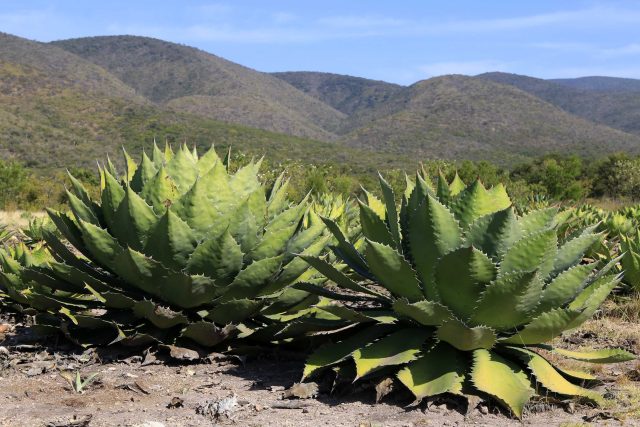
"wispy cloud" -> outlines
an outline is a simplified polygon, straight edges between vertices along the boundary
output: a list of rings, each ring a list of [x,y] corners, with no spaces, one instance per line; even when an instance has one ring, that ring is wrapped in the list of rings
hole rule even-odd
[[[411,22],[406,20],[388,17],[372,16],[350,15],[348,16],[336,16],[321,18],[316,21],[321,25],[336,28],[348,29],[397,28],[407,24]]]

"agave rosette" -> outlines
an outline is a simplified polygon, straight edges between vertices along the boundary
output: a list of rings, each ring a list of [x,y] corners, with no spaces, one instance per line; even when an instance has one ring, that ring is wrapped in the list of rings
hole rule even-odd
[[[47,247],[37,257],[26,249],[3,252],[1,258],[0,288],[15,301],[40,313],[40,326],[61,327],[75,341],[101,344],[117,341],[140,343],[152,340],[167,342],[188,338],[203,346],[212,346],[231,335],[239,333],[248,335],[271,321],[270,317],[291,309],[299,310],[316,302],[318,297],[289,287],[295,280],[313,280],[312,272],[303,260],[295,258],[294,253],[320,254],[328,239],[323,222],[313,214],[304,228],[302,219],[308,208],[307,200],[292,205],[286,196],[288,182],[280,175],[270,192],[260,181],[258,173],[260,162],[251,162],[234,173],[229,172],[229,157],[219,158],[213,147],[202,156],[184,146],[174,153],[168,146],[163,153],[154,145],[152,158],[143,153],[141,162],[137,164],[125,153],[127,172],[121,178],[111,163],[100,169],[101,193],[99,201],[92,200],[79,181],[71,177],[72,189],[67,193],[71,213],[48,211],[63,239],[48,231],[43,232]]]
[[[340,339],[319,349],[308,358],[304,371],[305,378],[327,367],[333,367],[339,374],[353,372],[354,379],[393,374],[419,399],[443,393],[478,393],[492,396],[520,418],[525,403],[533,396],[549,393],[582,397],[600,404],[603,397],[579,384],[594,378],[587,373],[560,368],[548,357],[549,353],[587,362],[604,363],[629,360],[634,356],[623,350],[613,349],[579,352],[555,348],[549,343],[556,337],[588,320],[621,279],[611,271],[616,259],[601,267],[599,263],[582,263],[584,253],[602,237],[590,227],[559,242],[556,231],[556,208],[533,211],[521,217],[516,215],[504,187],[500,185],[487,190],[478,180],[467,187],[458,177],[450,185],[441,177],[435,190],[419,173],[415,183],[409,182],[400,207],[390,186],[381,177],[382,201],[369,196],[359,205],[362,230],[366,240],[361,251],[357,250],[333,221],[324,219],[337,240],[333,252],[349,267],[351,276],[336,270],[321,257],[302,255],[305,260],[346,292],[335,292],[331,296],[337,303],[323,307],[327,321],[331,319],[343,327]],[[318,293],[327,295],[326,290],[317,289]]]

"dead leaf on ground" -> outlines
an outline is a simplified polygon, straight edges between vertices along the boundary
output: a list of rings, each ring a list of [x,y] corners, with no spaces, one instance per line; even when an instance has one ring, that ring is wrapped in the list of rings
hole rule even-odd
[[[182,347],[171,345],[164,345],[160,347],[169,350],[169,356],[174,359],[180,361],[194,361],[200,359],[200,356],[198,352],[194,350]]]
[[[173,397],[169,404],[167,406],[168,410],[169,409],[179,408],[184,406],[184,401],[182,398],[178,397]]]
[[[238,403],[237,396],[234,394],[226,398],[213,401],[207,401],[201,404],[196,407],[196,413],[212,420],[216,420],[223,416],[230,418]]]
[[[318,392],[318,384],[314,382],[310,382],[306,383],[296,383],[291,387],[283,392],[283,399],[294,398],[307,399],[312,398],[316,396]]]
[[[393,390],[394,384],[392,377],[387,377],[378,382],[375,387],[376,393],[376,403],[378,403],[387,395]]]

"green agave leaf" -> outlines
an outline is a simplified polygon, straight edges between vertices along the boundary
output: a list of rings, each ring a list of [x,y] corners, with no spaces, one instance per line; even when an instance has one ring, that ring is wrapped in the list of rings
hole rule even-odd
[[[226,302],[234,299],[251,298],[259,294],[260,292],[277,273],[281,266],[282,256],[275,256],[277,257],[266,258],[253,262],[239,272],[233,281],[222,294],[220,302]]]
[[[255,315],[264,305],[264,301],[245,299],[236,299],[216,305],[205,317],[217,324],[224,325],[234,323],[241,322]]]
[[[74,194],[81,200],[81,202],[91,209],[92,213],[98,218],[100,219],[102,213],[100,206],[93,201],[90,196],[84,185],[69,172],[67,170],[67,174],[72,185],[72,189]]]
[[[338,242],[337,246],[333,247],[332,248],[336,255],[357,273],[364,277],[372,278],[365,260],[364,259],[349,240],[345,236],[343,232],[337,224],[336,222],[328,218],[321,217],[326,226]]]
[[[513,344],[526,345],[538,344],[550,341],[563,332],[571,328],[571,324],[581,315],[580,311],[559,308],[551,310],[542,314],[535,318],[522,329],[510,337],[501,339],[501,342]]]
[[[241,199],[249,196],[249,195],[262,187],[258,179],[258,176],[261,160],[256,163],[252,162],[241,168],[230,178],[229,183],[232,194]]]
[[[410,264],[394,249],[386,245],[367,240],[365,255],[371,271],[383,286],[396,296],[407,298],[411,303],[423,299],[423,294],[420,285]]]
[[[125,172],[125,176],[126,182],[130,182],[132,179],[138,167],[136,163],[127,152],[123,146],[122,149],[126,169]]]
[[[140,195],[153,209],[157,214],[165,211],[167,207],[172,205],[179,197],[179,193],[176,184],[169,175],[166,168],[164,166],[159,168],[159,169],[153,178],[145,184],[140,194]]]
[[[484,326],[469,327],[460,321],[452,318],[440,326],[437,330],[436,335],[438,339],[445,342],[462,351],[469,351],[481,348],[490,349],[496,344],[497,338],[496,332],[491,328]]]
[[[559,248],[555,260],[552,275],[555,275],[563,271],[580,263],[587,250],[599,241],[602,237],[602,235],[593,233],[586,229],[582,234],[568,241]]]
[[[554,393],[571,396],[579,396],[584,397],[600,405],[604,403],[603,397],[597,392],[583,388],[569,382],[545,359],[536,353],[525,349],[514,347],[508,347],[511,351],[515,352],[518,356],[527,366],[541,385],[548,390]]]
[[[115,216],[117,210],[125,196],[125,190],[115,178],[107,171],[101,169],[101,174],[104,178],[104,187],[101,193],[101,206],[103,215],[108,228],[112,230],[117,226]]]
[[[340,287],[354,291],[359,292],[378,297],[387,298],[372,290],[354,281],[326,261],[316,256],[310,256],[301,254],[300,257],[319,272]]]
[[[408,317],[425,326],[438,326],[453,318],[452,314],[448,308],[436,302],[424,300],[411,304],[406,300],[400,299],[395,301],[394,302],[392,308],[399,314]]]
[[[175,184],[179,193],[184,193],[192,186],[195,181],[199,171],[197,167],[196,162],[192,155],[184,145],[175,153],[175,155],[166,165],[166,171],[167,173]]]
[[[365,237],[372,241],[378,242],[392,247],[397,248],[397,246],[388,228],[386,223],[372,208],[361,202],[359,202],[360,208],[360,222],[362,227],[362,231]]]
[[[444,254],[460,246],[462,241],[460,229],[452,213],[436,199],[428,195],[420,203],[416,209],[415,213],[411,218],[408,225],[409,229],[408,235],[410,252],[415,265],[416,270],[424,288],[424,294],[428,299],[437,300],[437,290],[434,282],[434,278],[436,261]]]
[[[588,351],[575,351],[552,347],[554,348],[547,348],[553,351],[553,352],[572,359],[592,363],[620,363],[637,359],[637,356],[623,349],[604,349]]]
[[[473,246],[479,249],[486,254],[495,259],[499,259],[508,249],[516,241],[521,237],[522,231],[515,215],[512,206],[508,208],[482,217],[470,224],[469,229],[465,235],[465,242],[467,246]]]
[[[193,186],[174,203],[171,208],[180,218],[187,222],[192,229],[199,234],[205,234],[211,229],[213,224],[221,220],[220,206],[210,200],[209,196],[210,189],[203,178],[199,178],[194,182]]]
[[[489,283],[496,277],[496,267],[490,259],[482,252],[472,247],[463,247],[448,253],[438,260],[436,265],[435,282],[440,301],[451,310],[460,318],[467,319],[472,315],[482,292]]]
[[[592,264],[577,265],[561,273],[557,276],[546,286],[540,299],[539,305],[536,309],[536,313],[542,313],[551,309],[563,306],[571,300],[572,300],[585,285],[589,277],[597,265],[597,263],[590,263]]]
[[[451,210],[460,222],[462,227],[466,229],[472,223],[481,217],[507,208],[512,204],[506,192],[489,193],[478,179],[475,182],[467,187],[455,197],[451,204]]]
[[[545,277],[553,268],[554,257],[557,251],[557,238],[555,230],[550,229],[526,236],[514,243],[504,256],[500,265],[499,276],[515,272],[531,272],[537,269],[541,277]]]
[[[284,179],[285,172],[282,172],[276,180],[270,193],[267,205],[267,210],[268,218],[272,219],[290,206],[287,196],[289,181],[288,179]]]
[[[251,211],[248,200],[245,200],[238,208],[236,212],[231,212],[225,221],[219,220],[216,222],[219,227],[228,222],[228,231],[240,245],[242,252],[248,254],[256,245],[259,241],[258,235],[260,228],[257,220]],[[249,255],[245,256],[248,260],[252,259]],[[211,235],[218,235],[215,232]]]
[[[371,344],[366,347],[355,350],[352,355],[356,365],[356,380],[374,371],[386,366],[403,364],[415,360],[421,349],[430,336],[430,331],[426,329],[407,328],[395,332]]]
[[[144,300],[136,302],[132,308],[133,313],[137,316],[148,320],[155,326],[161,329],[166,329],[183,324],[188,324],[189,322],[188,318],[182,313],[174,311],[166,307],[160,306],[149,300]]]
[[[439,200],[444,204],[448,206],[450,204],[452,197],[448,182],[446,177],[441,170],[439,170],[437,186],[436,193],[438,201]]]
[[[154,164],[158,169],[163,166],[166,160],[165,157],[164,153],[159,149],[155,141],[156,140],[154,140],[152,152],[152,160]]]
[[[503,275],[488,286],[480,299],[471,319],[471,323],[490,326],[499,330],[512,330],[532,319],[532,314],[538,303],[543,290],[543,283],[537,273],[533,272],[525,273],[518,272]],[[499,314],[495,311],[499,307]]]
[[[171,209],[167,209],[165,213],[157,222],[153,227],[146,242],[144,253],[163,264],[170,269],[179,270],[184,269],[191,255],[198,244],[194,231],[179,217],[173,213]]]
[[[212,347],[236,335],[238,331],[235,327],[230,325],[224,328],[218,328],[215,324],[204,321],[200,321],[189,324],[182,330],[181,337],[188,338],[205,347]]]
[[[454,197],[464,190],[467,186],[459,176],[457,172],[456,172],[454,177],[449,186],[450,196]]]
[[[199,175],[201,176],[205,174],[218,162],[222,163],[222,161],[219,157],[217,153],[213,144],[212,144],[210,148],[206,151],[206,153],[198,159],[194,157],[197,162],[197,167]]]
[[[494,397],[507,408],[511,410],[518,418],[522,418],[522,411],[525,405],[534,393],[529,380],[525,372],[514,364],[492,352],[485,349],[478,349],[473,352],[473,364],[471,372],[471,380],[475,388]]]
[[[254,247],[248,255],[251,259],[256,260],[276,256],[284,252],[290,239],[293,237],[298,228],[306,207],[306,201],[302,201],[299,205],[286,210],[277,216],[266,226],[264,234],[261,241]]]
[[[130,181],[130,187],[136,192],[141,192],[146,185],[153,179],[157,172],[157,168],[144,151],[143,151],[142,155],[142,159],[139,166],[137,168]]]
[[[158,220],[152,208],[128,186],[125,196],[115,213],[114,218],[116,224],[112,231],[113,234],[122,246],[128,246],[138,251],[142,250],[148,238],[152,228]]]
[[[441,343],[409,364],[397,374],[398,379],[414,394],[417,403],[424,398],[444,393],[461,394],[467,368],[467,363],[462,354],[447,344]]]
[[[239,245],[227,231],[219,237],[206,240],[198,245],[191,256],[187,264],[187,271],[192,274],[202,274],[212,278],[218,286],[225,286],[231,283],[243,266],[243,253]]]
[[[108,231],[90,223],[79,221],[82,239],[88,251],[92,256],[91,258],[96,261],[101,265],[113,270],[114,268],[114,259],[123,252],[123,248],[114,237],[110,235]]]
[[[396,206],[395,194],[392,188],[386,180],[379,173],[379,179],[386,210],[386,221],[390,232],[393,239],[394,245],[397,249],[401,250],[401,234],[398,213]]]
[[[328,344],[319,348],[310,355],[305,364],[303,375],[303,379],[307,378],[314,373],[323,368],[334,365],[345,360],[357,350],[362,348],[378,338],[390,332],[391,328],[387,325],[374,325],[366,328],[337,343]]]
[[[558,209],[554,207],[546,208],[532,211],[517,220],[524,236],[540,230],[551,228],[555,225],[555,221]]]
[[[386,213],[385,204],[379,199],[374,195],[365,189],[363,189],[364,195],[365,193],[367,203],[362,205],[369,207],[374,214],[383,220],[386,219]]]
[[[592,317],[611,292],[620,282],[622,276],[616,276],[610,275],[604,276],[594,282],[583,290],[568,306],[569,309],[581,311],[580,315],[574,319],[570,325],[571,329],[579,326],[585,321]]]

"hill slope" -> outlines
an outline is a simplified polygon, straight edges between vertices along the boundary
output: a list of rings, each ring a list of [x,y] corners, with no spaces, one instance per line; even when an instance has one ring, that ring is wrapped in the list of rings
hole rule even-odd
[[[371,108],[386,101],[391,97],[402,90],[403,86],[385,82],[338,74],[314,72],[280,72],[271,74],[283,80],[302,91],[320,100],[347,115],[351,115],[361,110]]]
[[[578,118],[516,88],[483,79],[463,76],[443,76],[419,82],[398,93],[385,103],[353,118],[350,131],[343,139],[350,145],[360,147],[373,147],[377,149],[396,153],[409,152],[425,156],[452,158],[486,158],[502,161],[519,156],[533,156],[548,152],[573,152],[584,155],[592,155],[622,150],[636,153],[640,151],[640,138]]]
[[[64,49],[103,67],[150,100],[177,110],[196,114],[209,118],[300,136],[329,140],[336,138],[333,132],[344,117],[343,113],[316,99],[301,92],[282,80],[267,74],[258,72],[197,49],[151,38],[128,36],[110,36],[74,39],[53,42],[53,45]]]
[[[608,78],[593,78],[575,79],[560,81],[550,81],[514,74],[494,72],[479,75],[478,78],[509,85],[516,87],[542,99],[566,111],[588,120],[615,128],[623,131],[640,135],[640,92],[624,91],[620,88],[633,88],[635,82],[640,84],[640,80]]]

